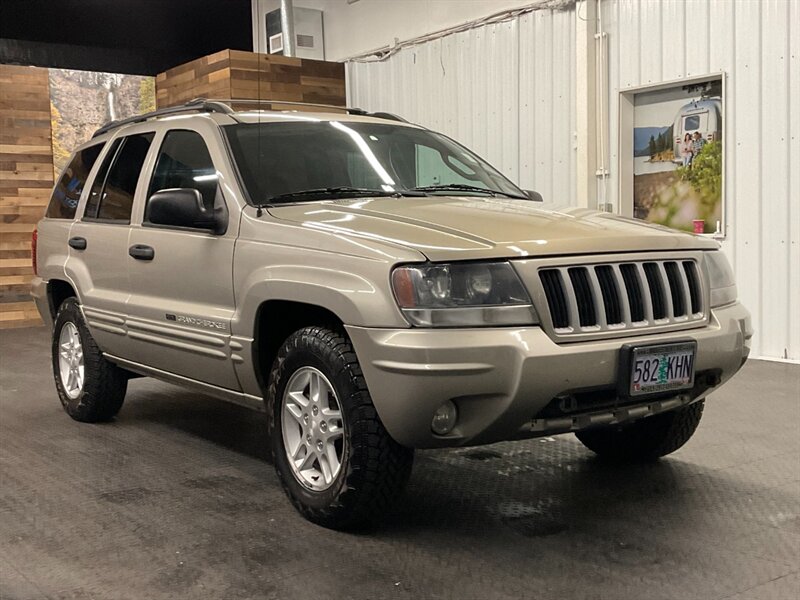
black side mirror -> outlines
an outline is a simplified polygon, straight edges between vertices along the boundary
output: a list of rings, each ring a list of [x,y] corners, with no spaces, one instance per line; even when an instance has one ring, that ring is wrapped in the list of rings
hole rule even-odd
[[[531,200],[539,202],[543,202],[543,198],[541,194],[539,192],[532,190],[525,190],[525,192]]]
[[[213,212],[206,209],[203,202],[202,196],[198,190],[190,188],[163,189],[150,196],[147,206],[146,222],[157,225],[209,230],[217,234],[225,233],[226,223]]]

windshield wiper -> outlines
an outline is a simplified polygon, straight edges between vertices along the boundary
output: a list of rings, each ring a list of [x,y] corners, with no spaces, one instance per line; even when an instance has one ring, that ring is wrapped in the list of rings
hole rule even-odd
[[[499,194],[507,197],[519,199],[529,199],[528,197],[496,190],[465,184],[455,183],[449,184],[440,184],[415,187],[413,191],[425,192],[438,191],[462,191],[479,192],[487,194],[494,197]]]
[[[421,190],[405,190],[391,191],[376,189],[346,186],[336,186],[338,187],[318,188],[298,191],[275,195],[268,198],[265,204],[287,202],[292,202],[296,198],[301,198],[311,196],[319,196],[319,199],[356,197],[365,196],[396,197],[407,196],[424,197],[426,194]]]

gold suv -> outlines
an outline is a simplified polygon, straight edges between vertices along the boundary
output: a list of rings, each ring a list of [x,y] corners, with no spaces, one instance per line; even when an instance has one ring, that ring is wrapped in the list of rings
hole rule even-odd
[[[292,503],[310,520],[335,528],[353,527],[378,518],[409,478],[414,448],[461,446],[570,432],[598,455],[617,460],[654,460],[683,446],[698,425],[706,396],[736,373],[747,357],[752,333],[748,311],[739,303],[731,269],[715,241],[591,210],[543,210],[538,193],[523,191],[474,153],[443,135],[387,114],[331,107],[298,107],[201,100],[104,126],[74,154],[34,235],[35,278],[32,290],[42,316],[53,328],[52,358],[56,389],[67,414],[79,421],[107,421],[119,412],[131,376],[151,376],[268,413],[275,466]]]

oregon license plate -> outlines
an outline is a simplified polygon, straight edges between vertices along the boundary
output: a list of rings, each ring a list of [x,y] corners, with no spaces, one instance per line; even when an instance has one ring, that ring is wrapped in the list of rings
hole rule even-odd
[[[659,393],[691,388],[694,386],[696,342],[692,341],[649,346],[634,346],[625,353],[629,358],[629,379],[628,394],[632,396]]]

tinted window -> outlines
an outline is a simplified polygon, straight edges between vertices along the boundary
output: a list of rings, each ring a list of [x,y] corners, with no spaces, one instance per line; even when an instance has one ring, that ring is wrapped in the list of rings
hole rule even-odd
[[[522,196],[523,192],[492,167],[465,148],[446,137],[431,131],[408,126],[378,123],[323,121],[302,121],[278,123],[244,123],[224,127],[233,155],[252,202],[262,203],[273,197],[302,191],[341,187],[359,187],[382,192],[401,191],[426,186],[467,185],[479,188],[472,193],[492,195],[484,191]],[[315,199],[307,195],[297,199]],[[453,193],[450,189],[441,193]]]
[[[116,139],[110,147],[94,179],[92,185],[84,212],[84,218],[96,218],[99,201],[110,165],[114,158],[121,143],[121,139]]]
[[[77,152],[63,173],[55,188],[49,205],[47,209],[46,216],[50,218],[61,218],[70,219],[74,218],[76,209],[90,171],[103,148],[103,144],[101,143],[89,147]]]
[[[684,131],[692,131],[700,129],[700,115],[692,115],[685,117],[684,122]]]
[[[138,179],[153,137],[152,133],[129,136],[124,139],[106,179],[97,215],[99,219],[130,222],[134,196]]]
[[[217,186],[217,175],[207,147],[201,135],[194,131],[174,130],[167,133],[161,147],[148,194],[148,198],[157,191],[174,188],[189,188],[197,190],[201,193],[206,209],[213,210]]]

